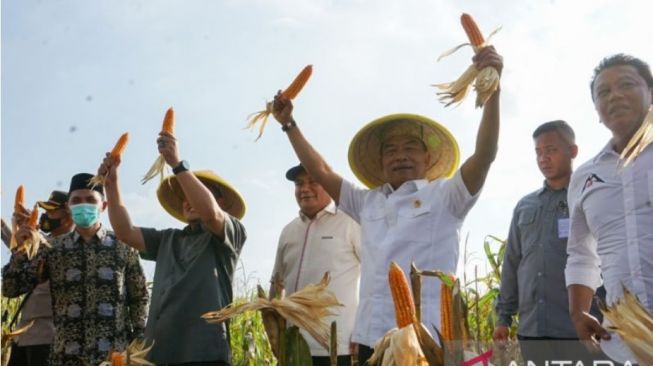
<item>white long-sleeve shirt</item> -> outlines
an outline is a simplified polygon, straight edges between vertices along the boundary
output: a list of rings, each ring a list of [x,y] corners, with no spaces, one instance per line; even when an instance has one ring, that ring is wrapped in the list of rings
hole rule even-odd
[[[574,284],[579,284],[595,289],[601,284],[601,274],[606,288],[608,305],[612,304],[623,296],[623,286],[636,295],[640,301],[649,311],[653,311],[653,148],[650,144],[629,166],[622,170],[618,168],[618,154],[613,150],[611,141],[592,159],[584,164],[573,173],[568,192],[568,200],[571,211],[571,226],[567,250],[569,256],[565,272],[567,286]]]

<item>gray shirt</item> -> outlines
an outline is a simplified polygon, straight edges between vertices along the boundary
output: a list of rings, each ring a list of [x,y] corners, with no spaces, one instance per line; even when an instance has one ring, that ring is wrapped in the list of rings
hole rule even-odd
[[[156,261],[151,303],[145,335],[148,340],[154,340],[154,345],[149,355],[149,359],[158,364],[216,361],[231,362],[227,324],[209,324],[200,317],[204,313],[222,308],[231,303],[233,298],[232,281],[235,267],[246,236],[244,226],[236,219],[227,214],[224,231],[225,240],[221,239],[206,229],[203,225],[194,227],[188,226],[182,230],[176,229],[159,230],[142,228],[142,232],[146,249],[140,256],[144,259]]]
[[[502,268],[500,294],[496,308],[498,319],[497,324],[510,326],[513,317],[517,312],[519,316],[518,334],[522,336],[535,337],[576,338],[577,336],[568,312],[568,298],[564,273],[567,257],[566,249],[567,245],[569,211],[567,205],[567,189],[551,190],[545,183],[544,187],[524,197],[519,201],[514,211],[509,234]]]

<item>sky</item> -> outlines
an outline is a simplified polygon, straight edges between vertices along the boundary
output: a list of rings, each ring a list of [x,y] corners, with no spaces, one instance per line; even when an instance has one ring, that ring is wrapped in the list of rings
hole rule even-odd
[[[589,159],[605,145],[611,135],[599,122],[588,90],[593,68],[606,56],[623,51],[653,63],[653,29],[650,25],[650,1],[579,0],[575,1],[363,0],[155,0],[16,0],[2,2],[1,43],[1,216],[10,219],[15,191],[19,184],[25,184],[27,205],[46,199],[53,189],[67,190],[72,174],[95,171],[122,132],[130,132],[130,142],[123,156],[120,174],[122,195],[135,225],[154,228],[182,227],[157,203],[155,180],[141,186],[140,179],[158,155],[155,142],[166,108],[173,106],[176,112],[176,132],[182,157],[195,169],[210,169],[232,182],[246,198],[247,212],[243,222],[249,232],[238,272],[238,289],[267,283],[272,269],[279,233],[298,214],[293,185],[284,178],[285,171],[298,161],[278,124],[271,120],[261,140],[254,142],[256,133],[244,129],[247,115],[259,110],[307,64],[314,64],[313,76],[295,101],[295,118],[307,138],[339,174],[356,182],[346,160],[350,140],[363,125],[383,115],[402,112],[426,115],[446,126],[458,140],[463,161],[472,154],[482,110],[474,108],[473,96],[455,108],[440,105],[431,84],[455,80],[471,62],[473,51],[467,47],[437,63],[439,54],[467,40],[458,20],[463,11],[474,16],[484,34],[502,26],[491,42],[504,58],[499,151],[477,204],[468,215],[460,234],[472,258],[459,264],[459,271],[487,270],[482,248],[485,235],[506,237],[514,205],[523,196],[540,187],[543,179],[536,165],[531,133],[540,123],[563,118],[575,129],[580,152],[575,166]],[[152,278],[154,263],[143,262],[148,278]],[[2,247],[2,265],[8,261],[8,251]]]

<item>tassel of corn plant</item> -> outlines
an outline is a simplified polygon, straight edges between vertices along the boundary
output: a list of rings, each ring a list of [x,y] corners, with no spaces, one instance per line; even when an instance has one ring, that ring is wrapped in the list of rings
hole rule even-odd
[[[142,184],[144,184],[158,175],[160,177],[160,181],[163,181],[164,177],[164,172],[166,164],[164,157],[160,153],[158,157],[148,171],[144,176],[141,181]],[[171,106],[166,112],[163,122],[162,127],[161,133],[163,133],[174,136],[174,132],[175,118],[174,110]]]
[[[616,332],[621,337],[640,365],[653,365],[653,316],[638,300],[631,292],[624,288],[624,297],[609,307],[602,306],[601,310],[605,318],[612,324],[610,330]]]
[[[129,135],[126,131],[126,133],[122,134],[114,146],[114,147],[110,153],[110,156],[114,158],[118,158],[121,156],[125,149],[129,140]],[[96,175],[90,179],[89,184],[90,189],[95,188],[99,184],[103,185],[107,177],[105,176]]]
[[[296,97],[303,88],[312,74],[312,65],[306,65],[293,81],[282,93],[286,97],[292,100]],[[245,128],[247,129],[251,129],[255,128],[256,124],[260,122],[259,133],[256,140],[260,139],[263,133],[268,120],[269,115],[272,113],[273,102],[267,102],[265,110],[253,113],[248,118],[248,123]]]
[[[474,65],[470,65],[458,79],[452,82],[437,84],[433,85],[443,91],[436,93],[440,96],[439,100],[447,106],[462,102],[469,91],[470,86],[474,81],[474,88],[477,92],[476,107],[482,107],[496,90],[499,86],[500,76],[497,70],[491,67],[487,67],[479,71]],[[466,45],[471,45],[476,54],[483,48],[487,46],[489,41],[492,37],[500,28],[492,32],[489,37],[485,40],[476,23],[469,14],[463,13],[461,17],[461,23],[471,43],[464,43],[446,52],[439,57],[437,61],[455,52],[459,49]]]

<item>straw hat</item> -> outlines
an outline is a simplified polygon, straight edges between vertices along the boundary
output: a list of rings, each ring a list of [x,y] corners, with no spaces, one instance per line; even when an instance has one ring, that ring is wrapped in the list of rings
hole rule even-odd
[[[208,170],[201,171],[194,171],[193,174],[204,184],[208,187],[212,186],[217,187],[224,198],[224,203],[220,205],[222,209],[231,215],[241,220],[246,210],[245,202],[239,191],[223,178]],[[183,192],[177,181],[176,176],[172,175],[167,177],[162,181],[157,190],[157,195],[160,203],[166,211],[174,217],[183,222],[188,222],[184,216],[182,207],[184,196]]]
[[[366,125],[355,135],[350,144],[348,156],[351,169],[358,179],[369,188],[374,188],[385,183],[381,160],[381,150],[382,142],[392,137],[403,135],[414,136],[424,142],[431,157],[432,165],[427,168],[425,178],[430,181],[442,177],[450,177],[456,170],[459,163],[459,151],[457,143],[452,134],[442,125],[426,117],[414,114],[392,114],[374,120]]]

